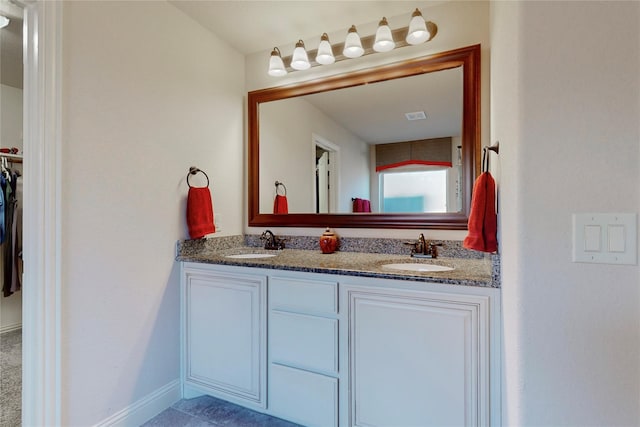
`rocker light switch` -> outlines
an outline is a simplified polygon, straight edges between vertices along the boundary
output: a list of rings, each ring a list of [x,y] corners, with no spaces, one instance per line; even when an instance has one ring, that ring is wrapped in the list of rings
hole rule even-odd
[[[613,252],[624,253],[626,248],[625,241],[625,225],[608,225],[608,248],[609,252]]]
[[[620,213],[616,214],[597,214],[573,214],[573,262],[616,264],[630,264],[635,265],[637,261],[637,214]]]
[[[584,250],[587,252],[599,252],[601,249],[601,227],[598,225],[585,225],[584,230]]]

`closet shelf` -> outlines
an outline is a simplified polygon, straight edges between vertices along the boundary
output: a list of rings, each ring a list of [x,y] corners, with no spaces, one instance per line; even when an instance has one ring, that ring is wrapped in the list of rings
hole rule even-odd
[[[23,155],[19,154],[1,153],[0,152],[0,157],[2,157],[6,158],[8,162],[15,163],[23,163]]]

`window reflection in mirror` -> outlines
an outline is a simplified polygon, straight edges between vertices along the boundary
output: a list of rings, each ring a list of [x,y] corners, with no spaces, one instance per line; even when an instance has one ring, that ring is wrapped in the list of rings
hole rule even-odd
[[[380,174],[380,186],[382,197],[381,212],[388,213],[422,213],[447,212],[450,202],[448,198],[448,174],[445,168],[416,171],[410,172],[389,170]],[[457,200],[453,200],[457,207]]]

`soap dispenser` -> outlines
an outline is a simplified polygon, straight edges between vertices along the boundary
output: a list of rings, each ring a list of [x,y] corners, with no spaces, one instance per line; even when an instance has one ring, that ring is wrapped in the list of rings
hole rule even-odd
[[[322,253],[329,254],[334,253],[338,246],[338,236],[327,227],[325,232],[321,236],[319,242]]]

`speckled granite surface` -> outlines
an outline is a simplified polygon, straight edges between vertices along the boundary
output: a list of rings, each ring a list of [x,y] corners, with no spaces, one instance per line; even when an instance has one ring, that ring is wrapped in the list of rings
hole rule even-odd
[[[322,254],[318,248],[318,239],[314,237],[292,237],[286,244],[286,249],[279,251],[264,250],[258,236],[233,236],[229,237],[179,241],[177,247],[177,260],[195,262],[309,272],[441,283],[456,285],[492,287],[500,287],[499,255],[486,255],[463,249],[460,242],[445,241],[439,257],[435,260],[410,258],[408,249],[401,240],[387,239],[341,239],[340,251],[330,254]],[[398,262],[425,263],[454,267],[454,270],[441,272],[418,272],[399,270],[389,270],[381,265]],[[249,253],[264,253],[276,256],[266,258],[239,259],[226,256]],[[403,249],[397,254],[399,248]]]
[[[176,256],[183,256],[194,255],[203,252],[207,252],[223,250],[246,245],[245,244],[245,240],[243,236],[238,235],[234,236],[230,236],[210,238],[195,239],[178,241],[176,248]]]
[[[345,238],[341,237],[339,240],[339,251],[344,252],[359,252],[393,254],[402,255],[409,254],[410,249],[406,242],[410,242],[410,239],[370,238]],[[433,240],[434,243],[443,245],[438,248],[439,256],[445,257],[464,258],[471,258],[480,259],[486,257],[483,253],[468,250],[463,248],[461,241],[449,241]],[[294,236],[280,235],[277,237],[286,239],[286,248],[293,249],[316,250],[319,248],[319,236]],[[245,246],[263,247],[264,242],[260,240],[260,235],[245,235]]]

